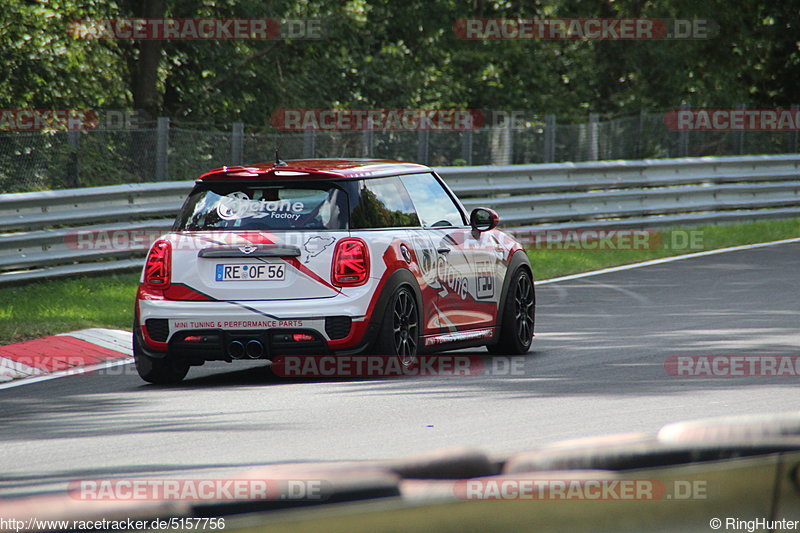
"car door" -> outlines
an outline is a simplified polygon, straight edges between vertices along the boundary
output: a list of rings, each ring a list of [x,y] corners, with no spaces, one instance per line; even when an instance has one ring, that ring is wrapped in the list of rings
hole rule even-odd
[[[494,325],[497,309],[497,279],[493,253],[495,243],[488,243],[490,237],[482,233],[473,232],[468,225],[464,212],[439,180],[431,173],[408,174],[400,177],[413,202],[422,226],[417,238],[422,244],[417,247],[431,255],[426,280],[435,293],[433,297],[432,312],[427,318],[424,329],[432,333],[452,333]]]

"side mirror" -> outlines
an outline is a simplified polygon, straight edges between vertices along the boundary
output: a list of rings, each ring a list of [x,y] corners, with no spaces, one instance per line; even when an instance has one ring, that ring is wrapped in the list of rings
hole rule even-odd
[[[499,217],[496,212],[488,208],[479,207],[473,210],[470,215],[470,224],[473,230],[481,232],[492,230],[499,224]]]

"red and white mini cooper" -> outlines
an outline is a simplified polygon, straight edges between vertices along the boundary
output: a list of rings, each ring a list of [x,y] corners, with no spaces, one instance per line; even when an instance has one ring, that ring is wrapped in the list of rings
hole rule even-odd
[[[423,165],[381,160],[296,160],[243,167],[224,167],[201,175],[179,214],[172,230],[153,244],[144,267],[136,300],[133,348],[137,370],[144,380],[158,384],[181,381],[190,367],[212,360],[265,359],[288,354],[370,354],[397,355],[405,365],[413,365],[418,354],[484,345],[494,353],[521,354],[529,351],[533,334],[535,301],[531,266],[524,250],[512,237],[496,229],[499,217],[489,209],[477,208],[470,215],[438,175]]]

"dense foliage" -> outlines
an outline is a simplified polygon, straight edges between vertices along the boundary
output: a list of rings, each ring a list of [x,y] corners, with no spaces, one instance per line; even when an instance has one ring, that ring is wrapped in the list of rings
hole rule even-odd
[[[798,45],[800,10],[795,3],[778,0],[557,0],[509,2],[438,0],[202,0],[5,0],[0,20],[0,108],[145,108],[150,114],[196,122],[269,124],[272,111],[284,108],[447,108],[510,109],[582,119],[590,112],[616,116],[672,108],[685,101],[693,106],[776,106],[800,103],[800,51]],[[466,17],[639,17],[713,20],[719,32],[707,39],[637,41],[463,40],[453,30],[454,21]],[[322,19],[325,37],[317,40],[179,40],[157,41],[79,40],[68,33],[69,23],[80,19],[147,17],[208,17]]]

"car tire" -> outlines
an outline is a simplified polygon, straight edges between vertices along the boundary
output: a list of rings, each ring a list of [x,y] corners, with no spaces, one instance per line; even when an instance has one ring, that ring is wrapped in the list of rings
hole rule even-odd
[[[499,342],[486,347],[491,354],[514,355],[526,354],[531,348],[535,318],[535,295],[532,277],[526,268],[520,267],[514,273],[508,288],[504,308],[501,312],[501,320],[498,334]]]
[[[142,379],[153,384],[174,384],[182,381],[187,374],[189,369],[189,365],[185,363],[178,363],[167,356],[160,358],[155,358],[145,354],[140,344],[139,335],[134,332],[133,339],[133,352],[135,365],[137,372]]]
[[[378,354],[398,357],[403,367],[408,369],[418,366],[418,359],[421,328],[419,306],[413,290],[408,285],[402,285],[395,289],[386,306],[376,346],[376,350]]]

